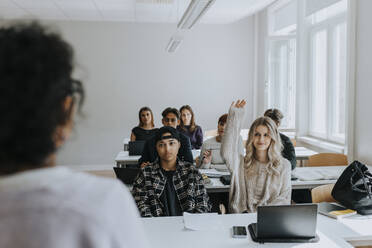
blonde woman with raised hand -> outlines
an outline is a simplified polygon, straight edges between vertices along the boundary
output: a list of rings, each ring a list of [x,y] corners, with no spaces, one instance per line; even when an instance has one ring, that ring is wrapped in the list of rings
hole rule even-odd
[[[288,160],[284,159],[281,155],[282,146],[276,125],[269,117],[260,117],[254,121],[249,130],[248,138],[246,146],[246,153],[244,154],[241,149],[242,143],[239,138],[241,127],[244,119],[246,100],[239,100],[232,103],[229,112],[224,136],[222,140],[221,152],[232,175],[229,199],[229,211],[233,213],[252,212],[256,212],[257,206],[268,205],[279,205],[290,204],[291,196],[291,166]]]

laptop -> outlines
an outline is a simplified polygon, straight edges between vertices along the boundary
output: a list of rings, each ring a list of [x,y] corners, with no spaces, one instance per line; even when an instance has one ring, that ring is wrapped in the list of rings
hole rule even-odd
[[[146,141],[140,140],[142,141],[131,141],[128,143],[128,147],[129,155],[132,156],[138,155],[142,155],[142,150],[143,152],[144,146]]]
[[[299,204],[295,205],[262,206],[259,206],[257,210],[257,223],[248,224],[248,229],[253,240],[253,241],[262,243],[267,242],[290,243],[299,243],[318,242],[319,238],[316,234],[317,212],[317,204]]]
[[[117,178],[123,182],[123,183],[128,185],[132,185],[136,177],[141,169],[139,168],[127,168],[113,167],[114,170]]]

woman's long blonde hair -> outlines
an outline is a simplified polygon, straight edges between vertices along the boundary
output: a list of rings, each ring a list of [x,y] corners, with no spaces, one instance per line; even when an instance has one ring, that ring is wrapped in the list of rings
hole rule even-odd
[[[268,159],[270,164],[268,168],[277,171],[276,169],[279,165],[282,157],[281,152],[283,148],[280,137],[277,127],[275,123],[271,118],[267,117],[260,117],[253,122],[249,130],[248,138],[246,146],[246,154],[244,160],[246,169],[249,169],[254,162],[257,161],[256,155],[256,150],[253,144],[253,140],[256,129],[259,125],[265,126],[268,128],[271,139],[270,145],[268,149]]]

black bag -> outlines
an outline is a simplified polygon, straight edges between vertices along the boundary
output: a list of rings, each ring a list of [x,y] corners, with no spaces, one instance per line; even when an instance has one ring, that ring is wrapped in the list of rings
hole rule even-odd
[[[356,210],[359,214],[366,215],[372,214],[372,174],[368,170],[367,166],[363,164],[358,161],[355,161],[346,168],[338,179],[331,193],[334,199],[346,207],[350,209]]]

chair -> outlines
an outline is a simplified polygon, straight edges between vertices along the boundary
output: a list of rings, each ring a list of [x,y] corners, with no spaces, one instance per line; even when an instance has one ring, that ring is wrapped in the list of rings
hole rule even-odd
[[[296,147],[296,139],[290,139],[294,147]]]
[[[314,203],[327,202],[336,202],[336,200],[332,197],[331,193],[333,188],[335,184],[326,184],[328,185],[323,185],[313,188],[311,191],[312,202]]]
[[[307,166],[333,166],[348,165],[347,155],[336,153],[320,153],[311,156],[310,155],[308,161]]]
[[[217,129],[212,129],[214,130],[209,130],[205,131],[205,137],[213,137],[217,136]]]

